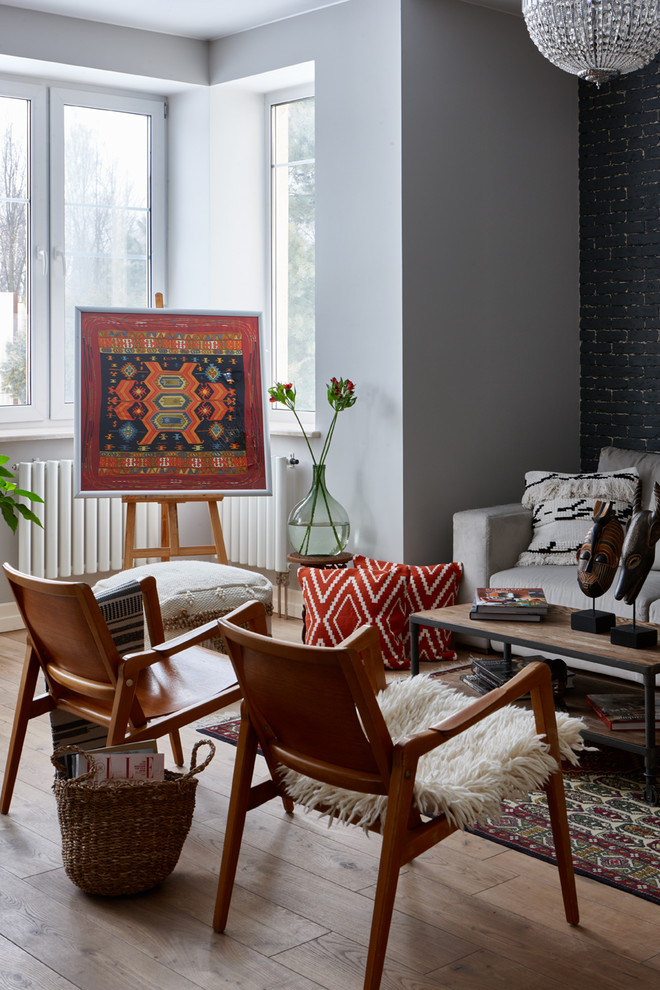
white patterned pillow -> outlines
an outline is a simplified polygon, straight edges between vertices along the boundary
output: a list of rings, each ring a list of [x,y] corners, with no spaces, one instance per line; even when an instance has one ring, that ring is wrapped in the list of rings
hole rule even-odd
[[[632,504],[639,477],[636,469],[628,469],[618,471],[576,474],[536,471],[526,473],[522,504],[531,509],[533,514],[533,536],[529,548],[518,557],[517,566],[547,564],[572,565],[576,563],[576,554],[592,524],[592,518],[595,500],[612,501],[615,514],[625,528],[632,514]]]

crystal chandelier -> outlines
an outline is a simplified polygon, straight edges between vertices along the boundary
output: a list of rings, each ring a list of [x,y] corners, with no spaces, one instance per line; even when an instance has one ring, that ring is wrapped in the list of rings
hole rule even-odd
[[[660,0],[522,0],[522,11],[530,36],[542,55],[559,68],[598,85],[610,78],[636,70],[649,63],[660,50]]]

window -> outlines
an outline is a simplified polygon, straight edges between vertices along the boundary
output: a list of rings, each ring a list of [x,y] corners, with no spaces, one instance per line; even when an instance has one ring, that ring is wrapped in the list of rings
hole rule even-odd
[[[73,420],[75,306],[149,307],[152,303],[152,285],[164,291],[164,101],[5,83],[0,80],[0,145],[2,186],[0,196],[0,421],[20,423]]]
[[[315,407],[315,160],[314,97],[276,101],[270,98],[271,172],[271,219],[272,241],[271,268],[273,375],[276,381],[295,383],[297,391],[296,409],[313,412]]]

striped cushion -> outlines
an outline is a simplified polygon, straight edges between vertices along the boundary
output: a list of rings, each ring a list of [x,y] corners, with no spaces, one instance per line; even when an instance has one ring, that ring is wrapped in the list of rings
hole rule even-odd
[[[100,593],[95,596],[111,635],[121,656],[144,649],[144,618],[142,592],[139,583],[135,581],[129,581],[120,587]],[[105,744],[108,731],[103,727],[62,710],[55,710],[50,714],[53,745],[54,749],[62,745],[77,745],[84,749],[96,748]]]

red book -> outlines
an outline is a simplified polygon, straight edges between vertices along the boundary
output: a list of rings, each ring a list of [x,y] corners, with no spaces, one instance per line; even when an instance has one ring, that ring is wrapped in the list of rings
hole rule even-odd
[[[587,695],[586,700],[596,713],[605,723],[611,731],[625,731],[645,728],[644,699],[640,693],[631,694],[601,694]],[[660,700],[660,694],[656,694],[656,707],[655,726],[660,728],[660,713],[657,705]]]

